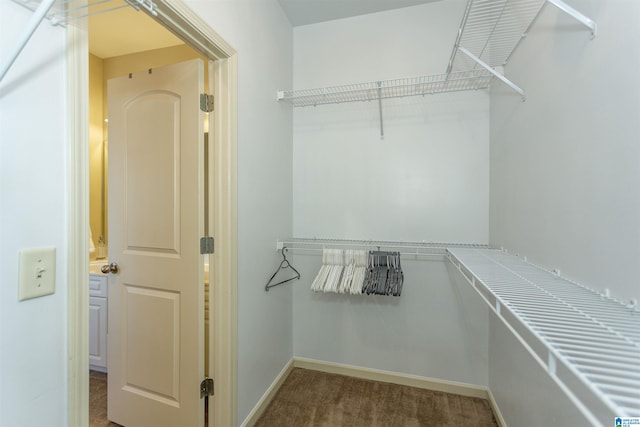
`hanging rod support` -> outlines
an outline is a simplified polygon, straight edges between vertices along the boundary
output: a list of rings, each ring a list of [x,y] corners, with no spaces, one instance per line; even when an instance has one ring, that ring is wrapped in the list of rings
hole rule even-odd
[[[448,80],[448,77],[452,71],[454,61],[459,47],[461,42],[461,39],[463,35],[463,31],[466,25],[471,9],[473,1],[468,1],[463,17],[462,22],[458,31],[456,39],[448,65],[446,70],[447,78]]]
[[[382,92],[381,88],[382,82],[378,80],[377,84],[378,88],[378,101],[379,109],[380,129],[380,139],[384,139],[383,115],[382,110]]]
[[[21,52],[39,25],[46,16],[56,0],[44,0],[38,7],[25,27],[13,52],[9,55],[7,60],[2,65],[0,68],[0,82],[2,80]]]
[[[597,30],[597,26],[595,22],[561,0],[547,0],[547,2],[552,4],[564,12],[568,14],[590,29],[591,31],[591,37],[592,39],[596,37]]]
[[[488,71],[503,82],[521,95],[524,102],[526,99],[526,95],[524,91],[519,87],[508,79],[502,74],[497,71],[465,48],[459,45],[458,49],[466,55]]]

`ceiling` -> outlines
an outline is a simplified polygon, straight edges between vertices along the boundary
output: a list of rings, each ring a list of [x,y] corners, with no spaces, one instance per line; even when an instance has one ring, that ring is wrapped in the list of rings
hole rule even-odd
[[[278,0],[285,13],[288,17],[293,26],[299,26],[378,12],[394,9],[402,8],[436,1],[440,0]]]
[[[130,7],[125,7],[110,12],[90,16],[88,25],[89,31],[89,50],[92,54],[101,58],[106,58],[173,46],[183,44],[183,42],[143,12],[139,12]]]
[[[89,18],[89,49],[91,53],[101,58],[105,58],[178,45],[184,43],[166,30],[143,12],[136,12],[132,7],[125,7],[111,12],[94,15]],[[441,0],[278,0],[280,4],[293,26],[305,25],[338,19],[428,3]]]

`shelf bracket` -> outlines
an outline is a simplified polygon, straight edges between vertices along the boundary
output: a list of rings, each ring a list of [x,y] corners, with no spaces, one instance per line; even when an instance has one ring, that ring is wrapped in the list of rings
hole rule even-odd
[[[56,0],[44,0],[38,7],[28,22],[19,38],[14,50],[9,55],[7,59],[0,67],[0,82],[2,80],[8,71],[24,48],[31,37],[34,33],[53,5]]]
[[[449,62],[446,71],[447,79],[452,70],[453,65],[458,49],[460,45],[463,33],[463,29],[465,28],[471,9],[473,2],[469,1],[467,4],[463,17],[462,22],[458,31],[457,35]]]
[[[378,80],[377,84],[378,88],[378,99],[380,127],[380,139],[384,139],[383,115],[382,108],[382,93],[381,88],[382,82]]]
[[[462,46],[458,46],[458,49],[478,64],[484,68],[504,83],[522,96],[523,101],[526,101],[526,95],[524,91],[518,86],[505,77],[504,75],[500,73]]]
[[[552,4],[564,12],[568,14],[590,29],[591,31],[591,37],[592,39],[596,37],[597,30],[597,26],[595,22],[561,0],[547,0],[547,2]]]

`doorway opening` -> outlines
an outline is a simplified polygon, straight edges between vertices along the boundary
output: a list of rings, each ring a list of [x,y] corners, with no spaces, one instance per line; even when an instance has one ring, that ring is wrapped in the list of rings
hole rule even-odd
[[[236,253],[237,241],[235,200],[236,196],[236,102],[237,92],[235,51],[190,10],[180,3],[172,1],[159,1],[158,16],[153,19],[176,35],[208,60],[210,68],[210,86],[216,94],[216,111],[213,116],[208,162],[213,170],[207,180],[210,191],[208,220],[211,234],[216,236],[216,252],[210,259],[211,282],[222,284],[212,290],[211,314],[214,327],[209,332],[210,350],[208,359],[211,373],[216,380],[216,397],[208,404],[212,412],[209,418],[209,425],[223,425],[236,424],[235,366],[236,354]],[[89,97],[88,89],[89,71],[86,65],[87,50],[87,30],[80,25],[69,25],[67,29],[70,48],[68,52],[71,155],[77,161],[71,162],[70,185],[71,203],[70,210],[69,249],[69,425],[85,425],[88,419],[88,318],[88,268],[87,257],[90,235],[90,216],[87,208],[90,195],[88,183]],[[98,243],[108,244],[106,226],[98,227]]]

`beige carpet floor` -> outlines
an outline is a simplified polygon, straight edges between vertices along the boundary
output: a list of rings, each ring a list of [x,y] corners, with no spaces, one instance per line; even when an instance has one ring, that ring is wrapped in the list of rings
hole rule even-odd
[[[107,374],[95,371],[90,371],[89,378],[90,382],[89,387],[89,423],[90,427],[119,427],[119,425],[111,422],[107,419]]]
[[[362,379],[295,368],[287,378],[268,407],[254,426],[259,427],[321,427],[355,426],[370,427],[407,427],[411,426],[466,427],[492,427],[498,425],[487,400]]]

